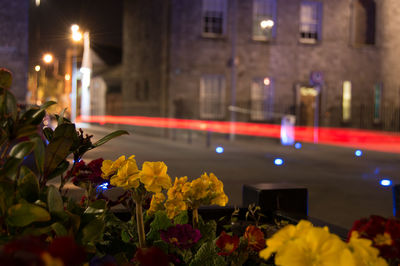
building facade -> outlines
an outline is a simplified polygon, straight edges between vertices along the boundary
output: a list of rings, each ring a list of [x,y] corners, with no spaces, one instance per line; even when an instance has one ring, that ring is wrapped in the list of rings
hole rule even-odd
[[[19,102],[25,102],[25,100],[27,89],[28,67],[28,20],[29,0],[23,0],[3,1],[0,1],[0,66],[9,69],[13,74],[13,84],[11,89]]]
[[[284,115],[290,114],[295,116],[297,125],[347,126],[393,130],[400,129],[399,121],[400,91],[399,58],[400,6],[395,0],[317,0],[313,1],[293,0],[155,0],[149,1],[125,1],[124,31],[123,76],[122,92],[125,114],[134,115],[164,116],[195,119],[267,122],[279,122]]]

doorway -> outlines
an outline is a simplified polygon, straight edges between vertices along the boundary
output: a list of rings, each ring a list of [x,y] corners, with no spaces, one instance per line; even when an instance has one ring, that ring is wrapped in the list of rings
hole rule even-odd
[[[304,86],[300,86],[298,90],[298,100],[297,98],[298,106],[298,117],[299,125],[306,126],[314,126],[315,124],[316,105],[318,101],[317,102],[317,97],[319,97],[319,91],[314,87]]]

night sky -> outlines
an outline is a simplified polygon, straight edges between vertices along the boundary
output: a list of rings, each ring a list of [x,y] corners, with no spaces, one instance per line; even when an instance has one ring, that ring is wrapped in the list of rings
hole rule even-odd
[[[31,66],[40,63],[43,52],[51,52],[59,58],[60,64],[64,62],[65,51],[67,47],[72,45],[70,38],[70,26],[75,23],[79,25],[82,30],[88,30],[90,34],[92,46],[103,45],[121,47],[122,37],[122,14],[123,0],[41,0],[41,5],[36,8],[34,0],[30,0],[31,7],[29,12],[29,54]]]

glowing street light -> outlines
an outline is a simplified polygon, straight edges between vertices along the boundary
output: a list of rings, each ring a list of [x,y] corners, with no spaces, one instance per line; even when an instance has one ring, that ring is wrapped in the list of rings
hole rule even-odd
[[[80,42],[82,40],[83,36],[81,32],[77,31],[73,31],[72,34],[72,40],[75,42]]]
[[[80,29],[79,25],[75,24],[71,25],[71,30],[72,32],[76,32],[79,31],[79,27]]]
[[[36,72],[39,72],[41,68],[40,65],[36,65],[35,68],[34,68]]]
[[[68,81],[72,78],[71,77],[70,74],[65,74],[65,80]]]
[[[49,53],[47,53],[43,55],[43,61],[48,64],[50,64],[53,60],[53,55]]]

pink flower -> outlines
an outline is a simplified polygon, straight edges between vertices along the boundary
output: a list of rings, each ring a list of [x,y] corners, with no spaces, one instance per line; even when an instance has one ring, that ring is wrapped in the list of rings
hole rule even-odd
[[[184,225],[177,224],[176,226],[170,227],[165,231],[160,231],[160,235],[162,239],[166,242],[175,246],[179,248],[186,249],[190,248],[191,247],[200,240],[201,236],[200,232],[198,229],[194,229],[191,225],[187,224],[182,224]]]

